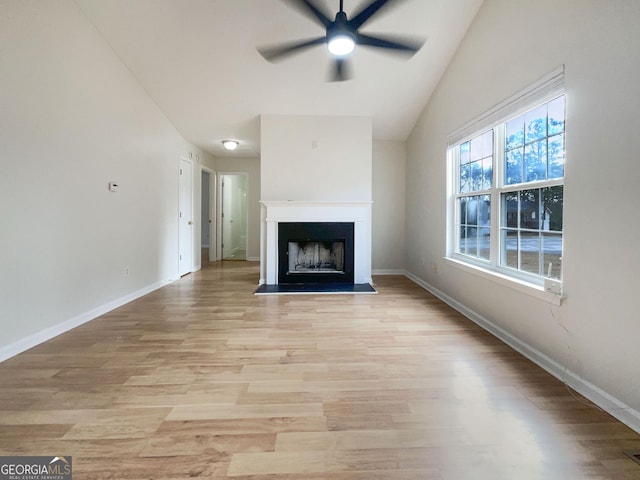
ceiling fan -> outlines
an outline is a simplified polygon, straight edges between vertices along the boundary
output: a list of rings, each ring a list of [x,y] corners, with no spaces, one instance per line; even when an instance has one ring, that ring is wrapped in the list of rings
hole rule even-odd
[[[396,4],[402,0],[375,0],[369,3],[349,19],[343,7],[343,0],[340,0],[339,9],[333,21],[318,7],[314,0],[288,0],[289,3],[311,19],[325,28],[325,35],[320,37],[258,49],[259,53],[268,61],[273,62],[317,45],[326,44],[329,51],[335,58],[331,81],[344,81],[350,78],[347,58],[357,45],[382,49],[387,52],[412,56],[421,48],[424,42],[413,39],[404,38],[400,39],[396,38],[367,35],[359,32],[360,28],[383,8]]]

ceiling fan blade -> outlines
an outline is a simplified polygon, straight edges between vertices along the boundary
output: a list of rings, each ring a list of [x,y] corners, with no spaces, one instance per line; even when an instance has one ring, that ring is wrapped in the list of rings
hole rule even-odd
[[[345,58],[336,58],[334,64],[332,74],[330,78],[330,82],[339,82],[348,80],[352,78],[350,66],[349,61]]]
[[[316,23],[320,23],[324,28],[328,28],[332,21],[313,1],[309,0],[285,0],[289,5],[296,9]]]
[[[425,41],[407,38],[401,38],[397,39],[389,37],[385,38],[377,36],[377,37],[356,33],[356,42],[358,45],[367,46],[392,50],[395,53],[402,53],[411,56],[417,52],[421,48]]]
[[[362,9],[359,13],[355,14],[352,19],[348,22],[350,26],[357,30],[361,26],[377,13],[380,9],[386,5],[389,5],[395,2],[392,0],[375,0]]]
[[[326,42],[326,37],[322,36],[314,39],[279,45],[268,47],[259,48],[258,51],[267,61],[272,62],[279,60],[305,49],[322,44]]]

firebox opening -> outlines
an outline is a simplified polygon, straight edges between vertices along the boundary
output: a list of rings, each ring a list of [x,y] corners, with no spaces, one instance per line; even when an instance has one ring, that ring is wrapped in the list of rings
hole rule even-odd
[[[344,241],[288,241],[289,274],[314,273],[344,273]]]
[[[354,276],[354,223],[350,222],[278,222],[278,284],[303,284],[332,283],[353,284]]]

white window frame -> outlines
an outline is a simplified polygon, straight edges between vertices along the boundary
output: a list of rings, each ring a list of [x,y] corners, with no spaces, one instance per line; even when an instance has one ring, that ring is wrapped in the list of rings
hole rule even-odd
[[[566,95],[564,89],[564,65],[524,89],[449,135],[447,154],[447,250],[445,259],[449,260],[454,266],[549,301],[556,304],[560,303],[561,295],[545,291],[544,286],[545,281],[544,277],[501,265],[501,198],[503,193],[564,185],[564,178],[504,185],[504,165],[505,123],[511,119],[523,114],[562,95]],[[455,252],[460,241],[459,221],[456,203],[460,195],[458,186],[459,145],[487,131],[493,129],[493,173],[492,187],[490,191],[482,190],[467,193],[471,195],[491,195],[490,257],[488,261]],[[561,287],[561,280],[556,280]]]

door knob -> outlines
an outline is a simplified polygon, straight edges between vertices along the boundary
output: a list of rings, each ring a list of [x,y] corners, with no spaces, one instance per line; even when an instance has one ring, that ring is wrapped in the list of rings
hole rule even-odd
[[[192,225],[194,223],[192,221],[188,221],[188,225]]]

